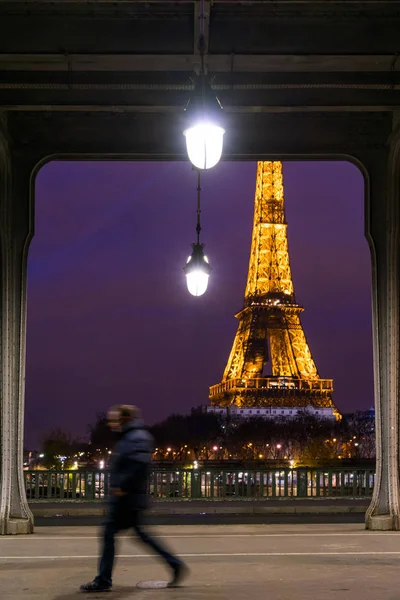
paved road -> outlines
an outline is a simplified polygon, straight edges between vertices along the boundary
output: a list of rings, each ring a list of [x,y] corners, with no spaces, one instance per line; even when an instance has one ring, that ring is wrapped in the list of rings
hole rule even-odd
[[[214,525],[265,524],[334,524],[349,523],[360,524],[364,522],[364,514],[356,513],[347,513],[345,514],[303,514],[292,515],[288,514],[265,515],[239,514],[215,514],[193,515],[148,515],[147,520],[149,525]],[[104,520],[104,517],[35,517],[35,524],[40,527],[68,526],[100,526]]]
[[[361,525],[348,524],[322,525],[289,525],[171,526],[155,528],[154,533],[189,564],[191,574],[184,587],[175,589],[140,590],[136,587],[137,581],[168,578],[168,572],[147,548],[141,546],[128,535],[122,535],[117,547],[117,562],[112,599],[159,600],[306,600],[322,597],[326,600],[397,600],[400,595],[400,534],[390,532],[366,532]],[[93,527],[38,528],[36,535],[0,538],[0,600],[76,600],[83,597],[76,591],[79,584],[90,579],[95,572],[98,552],[98,538]],[[95,594],[91,598],[101,597]]]
[[[153,503],[148,514],[151,523],[162,525],[173,524],[203,524],[204,522],[214,524],[251,524],[274,523],[333,523],[337,522],[354,523],[362,523],[369,503],[368,499],[341,498],[337,499],[326,498],[320,499],[311,498],[305,499],[271,499],[264,501],[250,500],[220,501],[163,501]],[[37,524],[42,525],[72,524],[95,525],[102,522],[107,506],[104,502],[42,502],[30,503]]]

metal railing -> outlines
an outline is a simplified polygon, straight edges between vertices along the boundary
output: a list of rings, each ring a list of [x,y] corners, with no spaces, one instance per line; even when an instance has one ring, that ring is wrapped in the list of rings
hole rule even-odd
[[[298,392],[304,391],[306,392],[311,390],[322,393],[333,392],[333,379],[298,379],[287,377],[271,377],[269,378],[240,378],[230,379],[214,385],[209,388],[209,392],[210,398],[217,395],[224,393],[230,390],[239,389],[243,390],[248,389],[253,389],[281,391],[286,391],[289,395]]]
[[[181,468],[172,470],[152,469],[149,479],[149,495],[156,500],[169,499],[244,499],[303,498],[320,498],[367,497],[371,496],[375,480],[375,470],[369,469],[304,468],[291,469],[287,468],[250,470],[228,469],[186,469]],[[73,500],[91,501],[106,499],[109,491],[109,475],[107,471],[47,471],[23,471],[28,501]]]

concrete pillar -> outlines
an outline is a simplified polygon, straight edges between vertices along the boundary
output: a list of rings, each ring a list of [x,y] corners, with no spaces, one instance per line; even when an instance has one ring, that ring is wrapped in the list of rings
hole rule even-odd
[[[25,374],[26,314],[26,290],[27,256],[32,226],[31,221],[29,171],[22,168],[22,162],[11,156],[5,122],[0,120],[0,314],[0,448],[1,452],[0,467],[0,535],[33,533],[33,517],[27,503],[23,475],[23,442]]]
[[[393,137],[387,150],[369,165],[370,182],[369,205],[367,209],[367,234],[370,242],[372,257],[372,292],[374,363],[376,427],[376,480],[372,500],[366,514],[366,528],[372,530],[400,530],[399,445],[399,421],[400,293],[400,135]]]

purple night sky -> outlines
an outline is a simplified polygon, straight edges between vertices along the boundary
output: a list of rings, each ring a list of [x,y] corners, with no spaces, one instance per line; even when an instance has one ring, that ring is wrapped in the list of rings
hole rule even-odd
[[[249,257],[255,184],[256,163],[222,163],[202,176],[202,238],[213,269],[207,294],[197,299],[188,294],[182,269],[195,239],[197,177],[188,163],[90,162],[52,162],[41,169],[36,182],[36,232],[31,246],[28,265],[28,312],[26,400],[26,447],[38,446],[42,434],[59,426],[79,436],[85,436],[88,423],[94,422],[96,414],[115,402],[138,403],[150,425],[174,412],[189,412],[191,407],[207,403],[208,386],[220,381],[238,324],[233,316],[242,306]],[[364,237],[363,178],[354,165],[342,162],[284,162],[285,195],[291,263],[297,301],[305,307],[302,322],[321,377],[334,378],[336,405],[343,412],[369,408],[373,403],[370,272],[369,250]]]

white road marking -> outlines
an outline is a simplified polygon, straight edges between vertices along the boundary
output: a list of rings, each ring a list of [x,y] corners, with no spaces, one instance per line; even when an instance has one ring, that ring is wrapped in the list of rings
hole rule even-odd
[[[197,534],[175,535],[166,534],[152,535],[155,538],[182,539],[223,538],[245,538],[249,537],[256,538],[271,538],[299,537],[303,538],[312,537],[375,537],[382,536],[386,537],[395,536],[399,536],[400,532],[372,532],[367,530],[357,533],[305,533],[259,534],[252,533],[248,534]],[[84,540],[97,539],[101,538],[101,534],[96,536],[59,536],[55,534],[54,536],[40,536],[40,534],[20,536],[13,536],[0,538],[0,543],[3,542],[31,541],[54,540]],[[118,539],[132,539],[133,535],[131,536],[118,536]]]
[[[352,551],[350,552],[276,552],[254,553],[187,553],[179,554],[180,557],[190,558],[205,557],[209,558],[224,557],[273,557],[310,556],[314,557],[319,556],[400,556],[400,551],[380,551],[376,552],[362,551]],[[91,559],[98,559],[98,554],[94,555],[58,555],[54,556],[50,555],[46,556],[8,556],[0,557],[0,562],[6,560],[42,560]],[[155,554],[118,554],[115,558],[154,558]]]

